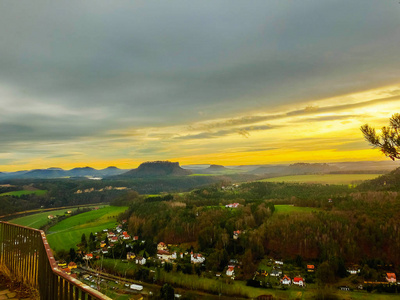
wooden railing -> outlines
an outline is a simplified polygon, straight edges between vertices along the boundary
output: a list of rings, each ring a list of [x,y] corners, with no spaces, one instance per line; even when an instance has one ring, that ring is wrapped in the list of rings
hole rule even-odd
[[[40,299],[47,300],[90,300],[94,299],[107,300],[112,300],[98,291],[91,288],[80,281],[70,276],[59,270],[47,241],[46,237],[43,231],[5,222],[0,222],[0,248],[1,246],[0,264],[4,268],[17,280],[39,291]]]

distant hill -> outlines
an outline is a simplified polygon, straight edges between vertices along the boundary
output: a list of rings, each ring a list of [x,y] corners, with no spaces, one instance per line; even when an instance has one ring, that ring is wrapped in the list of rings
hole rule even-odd
[[[192,172],[196,174],[222,174],[220,175],[227,173],[240,173],[240,171],[235,172],[235,170],[229,168],[223,167],[225,166],[215,164],[211,164],[209,167],[201,169],[191,169]]]
[[[96,176],[97,170],[93,168],[86,166],[88,167],[79,168],[75,168],[68,171],[67,172],[68,176],[75,177],[93,176]]]
[[[400,188],[400,168],[397,168],[389,173],[381,176],[375,179],[367,181],[359,185],[359,188],[363,189],[384,190],[393,191],[398,191]]]
[[[137,168],[120,175],[117,177],[126,177],[135,178],[150,177],[173,176],[184,176],[192,174],[191,170],[186,170],[180,167],[178,162],[162,161],[154,161],[152,162],[147,162],[143,163]]]
[[[118,175],[127,172],[127,170],[120,169],[116,167],[110,167],[103,169],[99,170],[89,167],[84,167],[82,168],[76,168],[69,170],[64,170],[60,168],[36,169],[28,171],[8,172],[0,173],[0,180],[13,179],[51,179],[73,177],[105,177]]]
[[[285,165],[279,165],[263,166],[249,172],[249,173],[254,174],[262,175],[263,174],[280,175],[278,176],[285,175],[297,175],[310,174],[329,173],[341,170],[337,167],[324,163],[295,163],[297,164]]]

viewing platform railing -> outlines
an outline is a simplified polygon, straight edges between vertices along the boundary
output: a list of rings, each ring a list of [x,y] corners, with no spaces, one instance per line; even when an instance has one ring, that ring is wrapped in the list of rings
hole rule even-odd
[[[1,250],[0,263],[1,267],[5,268],[15,279],[39,291],[40,299],[47,300],[90,300],[94,299],[107,300],[112,300],[110,298],[60,270],[59,269],[48,243],[44,231],[5,222],[0,222],[0,246]]]

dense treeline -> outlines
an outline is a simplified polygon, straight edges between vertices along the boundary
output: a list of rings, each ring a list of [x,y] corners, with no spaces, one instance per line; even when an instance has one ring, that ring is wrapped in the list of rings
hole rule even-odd
[[[238,258],[243,262],[245,274],[251,274],[260,259],[267,255],[288,260],[301,259],[327,265],[328,270],[334,270],[334,275],[343,276],[344,265],[357,264],[368,267],[370,261],[379,261],[398,269],[400,262],[398,251],[400,247],[400,229],[398,223],[400,216],[400,193],[387,191],[364,191],[364,187],[360,190],[346,186],[318,185],[255,182],[243,184],[236,188],[222,189],[219,184],[193,191],[189,193],[161,196],[154,199],[137,196],[131,199],[130,210],[122,217],[129,219],[128,231],[132,234],[139,235],[156,242],[163,241],[169,243],[191,243],[199,250],[208,255],[206,264],[208,268],[221,270],[229,258]],[[306,213],[300,212],[282,213],[274,215],[275,204],[292,204],[296,206],[316,207],[315,211]],[[228,208],[224,205],[235,202],[241,205],[237,208]],[[232,235],[238,229],[241,233],[236,240]],[[129,197],[125,196],[124,205],[129,204]],[[376,281],[380,275],[374,275]]]

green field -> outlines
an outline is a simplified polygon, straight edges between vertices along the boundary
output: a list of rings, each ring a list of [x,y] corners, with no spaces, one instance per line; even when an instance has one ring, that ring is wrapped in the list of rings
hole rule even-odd
[[[313,207],[301,207],[290,205],[274,205],[275,209],[275,213],[273,214],[281,214],[300,213],[310,213],[313,211],[318,211],[318,209]]]
[[[77,209],[75,208],[70,208],[68,209],[63,209],[38,213],[22,217],[17,218],[10,221],[9,222],[11,223],[29,227],[38,229],[43,226],[46,225],[49,220],[47,215],[64,215],[64,214],[67,210],[71,210],[73,211]]]
[[[312,175],[303,175],[285,176],[265,179],[260,181],[269,182],[289,182],[308,183],[331,184],[338,184],[342,185],[353,184],[359,183],[366,180],[371,180],[377,178],[383,174],[314,174]]]
[[[30,194],[43,195],[47,193],[47,190],[31,190],[33,191],[27,190],[21,190],[19,191],[14,191],[0,194],[0,196],[19,196],[26,195]]]
[[[89,236],[91,232],[98,232],[104,229],[116,227],[116,217],[127,209],[127,207],[122,207],[108,206],[103,208],[80,214],[66,219],[58,223],[54,226],[50,228],[47,237],[48,242],[53,250],[58,250],[63,249],[68,250],[75,247],[79,243],[83,233],[87,236]]]

